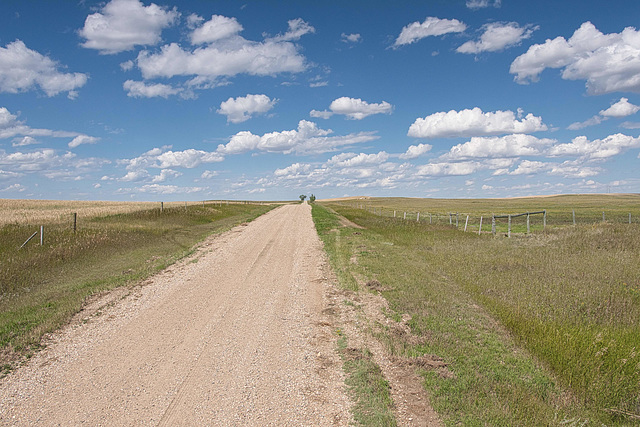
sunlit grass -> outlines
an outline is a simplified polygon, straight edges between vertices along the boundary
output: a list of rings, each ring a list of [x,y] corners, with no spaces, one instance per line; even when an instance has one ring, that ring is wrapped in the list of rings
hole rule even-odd
[[[507,239],[461,232],[446,224],[435,225],[382,218],[366,211],[345,206],[330,205],[341,214],[367,228],[355,236],[352,229],[345,229],[340,238],[346,258],[358,253],[357,265],[343,260],[342,268],[379,281],[390,290],[383,292],[395,312],[412,314],[411,326],[415,332],[428,338],[425,344],[417,347],[388,338],[388,348],[401,354],[437,354],[450,363],[454,376],[443,376],[433,371],[425,373],[426,386],[433,395],[434,406],[449,423],[507,425],[548,425],[566,420],[599,421],[609,425],[631,423],[632,419],[616,415],[622,412],[640,414],[640,324],[640,265],[640,231],[637,225],[601,223],[554,228],[533,236]]]

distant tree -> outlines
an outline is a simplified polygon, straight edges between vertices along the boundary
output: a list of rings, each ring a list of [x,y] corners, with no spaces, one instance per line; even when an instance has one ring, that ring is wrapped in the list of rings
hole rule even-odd
[[[312,203],[316,200],[316,198],[314,194],[311,194],[309,197],[309,202]]]
[[[303,200],[305,200],[307,196],[305,195],[300,195],[299,197],[301,201],[301,203],[305,201]]]

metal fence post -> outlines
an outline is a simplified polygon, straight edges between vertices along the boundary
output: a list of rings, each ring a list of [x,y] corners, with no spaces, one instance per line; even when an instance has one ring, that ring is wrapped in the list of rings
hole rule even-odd
[[[467,227],[469,219],[469,215],[467,215],[465,223],[464,232],[466,232],[467,231]]]
[[[480,221],[478,234],[480,235],[481,234],[482,226],[483,218],[481,215]]]
[[[575,226],[576,225],[575,210],[572,210],[573,225]]]
[[[527,234],[531,233],[530,232],[530,215],[531,214],[527,213]]]
[[[492,233],[495,237],[496,231],[495,214],[492,214]]]

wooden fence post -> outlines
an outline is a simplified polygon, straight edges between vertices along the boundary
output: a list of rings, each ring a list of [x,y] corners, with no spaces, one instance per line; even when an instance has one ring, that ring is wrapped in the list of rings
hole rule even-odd
[[[396,215],[396,210],[394,210],[393,216],[395,219]]]
[[[459,215],[460,214],[456,213],[456,228],[458,228],[458,221]]]
[[[465,223],[464,232],[466,232],[467,231],[467,227],[469,218],[469,215],[467,215]]]
[[[546,221],[547,215],[546,210],[543,210],[543,232],[546,228]]]
[[[508,236],[510,239],[511,235],[511,216],[509,213],[508,218]]]
[[[76,233],[77,227],[77,213],[73,213],[73,232]]]
[[[452,214],[450,211],[449,216],[450,225],[452,225]]]
[[[527,213],[527,234],[531,233],[530,232],[530,215],[531,214]]]
[[[495,237],[496,231],[495,214],[492,214],[492,233]]]
[[[605,213],[603,210],[602,215],[602,222],[605,222]]]
[[[432,224],[432,215],[430,212],[429,216],[430,218],[430,224]]]
[[[44,228],[41,224],[40,229],[40,246],[43,246],[43,236]]]
[[[573,225],[575,226],[576,225],[575,210],[572,210]]]
[[[478,233],[479,235],[481,234],[482,226],[483,218],[481,215],[479,229]]]
[[[406,212],[405,210],[403,219],[406,220]]]
[[[628,221],[630,225],[632,223],[631,218],[631,213],[629,213],[628,217],[629,215],[629,220]]]
[[[160,202],[160,210],[162,214],[163,211],[163,202]]]
[[[420,214],[420,212],[418,212],[417,215],[417,222],[419,222]]]

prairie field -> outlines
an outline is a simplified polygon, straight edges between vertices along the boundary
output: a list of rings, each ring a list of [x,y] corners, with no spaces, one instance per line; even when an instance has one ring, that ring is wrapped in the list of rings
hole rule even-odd
[[[466,424],[489,425],[635,425],[640,417],[640,224],[624,221],[629,212],[640,216],[638,195],[604,195],[495,200],[373,199],[327,203],[314,207],[315,222],[342,285],[352,289],[364,289],[363,282],[375,279],[381,283],[382,293],[392,307],[391,317],[409,314],[412,331],[425,339],[423,344],[409,343],[389,332],[380,336],[392,354],[413,358],[429,354],[444,358],[450,372],[446,376],[433,370],[421,370],[434,407],[448,425]],[[549,212],[547,227],[507,239],[500,235],[466,233],[445,221],[393,218],[393,211],[489,213],[517,213],[545,209]],[[584,212],[584,220],[573,226],[571,210]],[[339,215],[364,228],[340,227]],[[569,212],[569,221],[550,221],[562,212]],[[603,209],[614,218],[617,211],[620,221],[602,220]],[[391,212],[391,216],[379,214],[381,206]]]
[[[70,223],[75,212],[79,221],[100,216],[128,213],[160,207],[160,202],[127,202],[105,201],[72,201],[50,200],[4,199],[0,199],[0,226],[8,224],[21,224],[40,225],[44,223]],[[184,207],[186,202],[163,202],[164,207]],[[201,206],[203,202],[187,202],[187,206]],[[222,202],[208,201],[209,205]]]
[[[0,226],[0,367],[10,371],[13,362],[37,349],[41,338],[44,334],[58,328],[80,309],[87,298],[94,294],[111,288],[133,284],[164,268],[190,253],[194,245],[210,234],[224,231],[238,224],[249,221],[275,207],[255,204],[188,203],[165,203],[162,213],[158,203],[66,202],[42,201],[3,201],[1,209],[3,222]],[[43,245],[38,235],[21,248],[29,236],[40,230],[40,225],[44,227]],[[78,212],[77,230],[72,227],[72,212]]]

